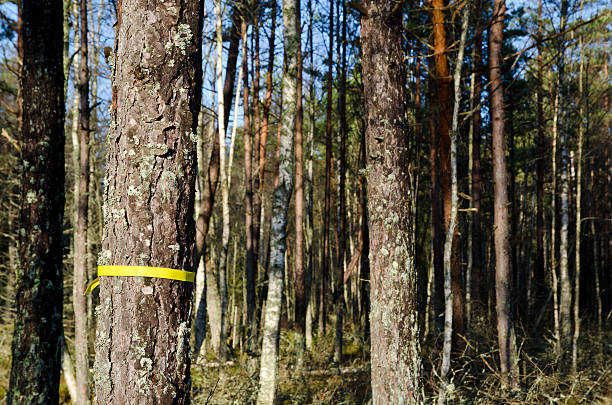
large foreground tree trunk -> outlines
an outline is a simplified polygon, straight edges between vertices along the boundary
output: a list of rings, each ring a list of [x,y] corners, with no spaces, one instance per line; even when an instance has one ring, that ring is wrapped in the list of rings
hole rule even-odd
[[[300,0],[283,0],[283,32],[285,59],[282,82],[282,98],[281,129],[279,141],[278,182],[273,195],[272,216],[272,222],[270,232],[270,260],[268,290],[264,316],[263,335],[259,387],[257,402],[260,405],[271,405],[275,403],[276,391],[278,383],[278,347],[280,327],[281,306],[283,295],[283,282],[285,271],[285,258],[287,231],[287,215],[293,187],[293,160],[294,134],[296,122],[297,86],[297,69],[300,41]]]
[[[101,253],[97,263],[101,265],[141,265],[193,271],[195,231],[193,215],[196,167],[196,131],[201,93],[201,50],[202,4],[198,1],[169,5],[158,3],[144,5],[134,0],[124,0],[118,12],[112,81],[111,124],[106,162],[104,209],[105,222]],[[189,404],[190,378],[189,342],[192,283],[158,278],[130,277],[101,277],[96,346],[95,384],[96,404],[121,404],[132,403]]]
[[[371,245],[371,347],[372,397],[375,404],[421,404],[423,400],[422,374],[417,307],[417,278],[411,233],[413,218],[405,198],[414,198],[408,168],[409,123],[406,117],[406,76],[402,43],[402,13],[396,11],[397,1],[370,1],[365,4],[367,15],[362,16],[362,34],[364,93],[367,129],[369,238]]]
[[[511,294],[510,253],[508,207],[507,172],[506,168],[503,93],[502,68],[502,46],[504,26],[504,17],[506,9],[505,0],[495,0],[493,14],[493,23],[491,27],[489,49],[489,62],[491,85],[491,113],[493,145],[494,206],[495,272],[496,279],[495,284],[498,339],[500,358],[501,371],[504,384],[514,388],[516,384],[515,363],[515,341],[511,307]]]
[[[20,83],[22,99],[21,108],[21,160],[22,164],[19,245],[19,264],[17,268],[17,291],[15,299],[15,323],[13,335],[11,372],[7,404],[51,404],[59,402],[59,384],[61,364],[63,279],[62,274],[62,229],[64,205],[64,80],[62,53],[63,9],[60,1],[23,0],[21,9],[22,25],[19,33],[23,59]]]

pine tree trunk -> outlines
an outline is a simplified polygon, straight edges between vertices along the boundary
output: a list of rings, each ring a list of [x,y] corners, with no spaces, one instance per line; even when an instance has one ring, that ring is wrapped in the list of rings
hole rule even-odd
[[[11,371],[7,404],[50,404],[59,402],[59,383],[61,366],[62,318],[62,292],[63,288],[62,267],[62,228],[64,204],[64,78],[62,54],[63,11],[61,2],[22,0],[20,10],[19,48],[22,64],[20,83],[22,101],[20,106],[21,124],[21,198],[18,240],[17,290],[15,300],[15,321],[13,333]]]
[[[491,109],[493,156],[494,200],[495,278],[497,324],[501,371],[504,385],[515,389],[518,383],[516,379],[515,342],[511,305],[510,242],[509,237],[507,174],[505,152],[504,117],[504,99],[502,75],[502,46],[504,26],[504,17],[506,10],[505,0],[494,0],[493,21],[491,28],[489,47],[489,63],[491,86]]]
[[[98,265],[141,265],[195,271],[194,256],[195,226],[193,216],[196,167],[196,132],[201,93],[201,46],[202,10],[200,2],[189,2],[171,7],[161,4],[144,4],[125,0],[118,11],[112,81],[111,125],[107,152],[104,203],[105,227]],[[96,346],[95,387],[97,404],[162,403],[189,404],[190,380],[189,340],[192,285],[187,282],[155,278],[133,277],[101,277]]]
[[[293,135],[296,127],[297,77],[300,42],[300,0],[283,0],[283,34],[285,58],[282,82],[282,99],[281,130],[279,142],[279,180],[274,192],[273,198],[270,251],[270,261],[267,299],[265,309],[258,398],[256,402],[260,405],[273,405],[275,401],[278,378],[278,347],[280,328],[281,307],[283,292],[283,282],[285,271],[285,254],[287,247],[287,215],[293,187]]]
[[[402,13],[395,10],[396,1],[370,1],[364,4],[366,15],[362,15],[361,28],[363,75],[367,122],[369,239],[372,246],[371,283],[372,310],[371,315],[371,344],[372,396],[374,404],[419,404],[423,403],[422,369],[419,344],[420,339],[417,310],[417,274],[413,249],[412,216],[406,198],[414,198],[408,171],[409,123],[406,116],[406,75],[402,42]]]

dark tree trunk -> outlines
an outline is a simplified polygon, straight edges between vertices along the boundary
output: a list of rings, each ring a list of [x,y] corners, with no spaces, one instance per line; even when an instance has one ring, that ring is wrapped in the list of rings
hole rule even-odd
[[[75,177],[78,181],[78,188],[75,187],[76,220],[74,236],[74,262],[73,299],[75,326],[75,352],[77,395],[76,403],[83,404],[89,403],[89,367],[87,311],[86,301],[82,290],[86,287],[87,279],[88,198],[89,180],[89,142],[90,122],[89,89],[88,40],[88,25],[87,0],[80,0],[80,50],[79,73],[77,88],[80,100],[78,115],[79,123],[78,130],[78,167],[72,168],[78,173]]]
[[[476,14],[477,27],[474,42],[475,51],[474,54],[474,68],[475,72],[474,91],[474,103],[476,107],[472,117],[473,138],[472,141],[472,158],[473,162],[472,171],[472,206],[475,210],[472,215],[472,295],[479,304],[482,309],[487,300],[486,293],[487,289],[482,287],[482,283],[485,278],[484,272],[482,248],[483,244],[481,226],[481,202],[482,184],[480,168],[481,142],[481,109],[480,105],[483,87],[482,84],[482,26],[481,19],[482,13],[480,0],[476,0],[474,5]]]
[[[330,230],[331,208],[331,191],[332,169],[332,109],[333,53],[334,13],[334,4],[332,0],[330,3],[329,28],[328,61],[327,92],[326,119],[326,147],[325,170],[325,199],[323,233],[323,262],[321,278],[320,303],[319,308],[319,323],[318,328],[320,337],[324,335],[326,328],[326,306],[329,271],[331,258],[330,255]]]
[[[195,224],[193,219],[196,166],[195,134],[201,95],[201,37],[203,8],[201,2],[187,2],[170,8],[158,3],[144,5],[135,1],[124,1],[118,11],[112,81],[111,127],[107,151],[104,205],[105,226],[99,265],[139,265],[194,271]],[[101,277],[96,346],[95,387],[97,404],[155,403],[189,404],[190,380],[189,338],[192,283],[158,278],[128,277]]]
[[[498,340],[500,351],[500,360],[502,377],[505,384],[514,388],[517,383],[514,371],[515,365],[514,332],[512,318],[511,303],[510,244],[509,236],[507,174],[505,153],[504,116],[504,105],[502,61],[502,46],[504,26],[504,17],[506,9],[505,0],[495,0],[493,14],[493,23],[491,27],[489,49],[489,64],[491,83],[491,112],[493,147],[494,209],[495,269],[495,282]]]
[[[17,291],[15,301],[15,321],[12,346],[12,363],[7,404],[58,404],[61,362],[63,277],[62,272],[62,227],[65,197],[64,192],[64,78],[62,53],[63,45],[63,11],[61,1],[22,0],[21,5],[21,23],[19,37],[22,65],[20,84],[22,100],[21,106],[21,196],[17,276]]]
[[[406,75],[402,42],[402,13],[395,10],[397,3],[393,1],[370,1],[365,2],[366,15],[362,15],[362,33],[364,96],[366,107],[367,133],[369,237],[372,248],[371,281],[372,310],[371,315],[371,343],[372,397],[375,404],[401,403],[406,404],[423,404],[422,370],[419,343],[419,332],[417,308],[417,271],[414,257],[412,227],[413,219],[406,197],[414,198],[408,170],[410,125],[406,120]]]
[[[544,99],[543,88],[543,77],[542,46],[539,44],[537,59],[537,89],[536,93],[537,113],[537,147],[538,153],[537,157],[536,194],[537,198],[536,219],[536,244],[537,250],[534,271],[534,276],[535,292],[538,304],[544,297],[545,284],[544,253],[544,194],[545,172],[546,141],[543,106]],[[538,1],[538,43],[540,43],[542,38],[542,0]]]

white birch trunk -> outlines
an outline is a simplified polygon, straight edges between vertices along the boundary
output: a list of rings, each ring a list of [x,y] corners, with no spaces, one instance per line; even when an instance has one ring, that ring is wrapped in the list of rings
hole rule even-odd
[[[454,76],[454,92],[455,96],[453,114],[451,136],[451,205],[450,220],[444,246],[444,281],[445,311],[444,332],[443,355],[441,373],[442,383],[438,400],[439,405],[445,404],[448,388],[448,373],[450,369],[450,365],[452,334],[453,302],[453,295],[451,289],[451,263],[452,243],[453,237],[457,224],[458,202],[457,169],[457,151],[458,117],[460,105],[461,89],[460,87],[461,73],[471,5],[469,0],[464,6],[463,18],[459,49],[456,61]]]
[[[257,401],[257,405],[273,405],[275,401],[278,378],[277,359],[283,283],[285,264],[287,214],[293,186],[293,135],[295,127],[297,88],[297,58],[301,40],[298,32],[300,4],[299,0],[283,0],[283,29],[285,60],[282,83],[282,101],[283,108],[281,117],[282,125],[279,146],[279,170],[278,185],[274,191],[272,211],[269,278],[267,299],[264,313],[263,336],[260,371],[259,390]]]

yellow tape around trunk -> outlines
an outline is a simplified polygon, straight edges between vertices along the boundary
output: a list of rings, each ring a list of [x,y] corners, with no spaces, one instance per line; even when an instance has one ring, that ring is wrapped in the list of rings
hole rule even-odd
[[[140,266],[98,266],[98,277],[89,284],[86,289],[84,294],[88,294],[99,285],[99,277],[104,276],[139,277],[147,277],[162,278],[190,282],[194,282],[195,277],[195,273],[186,271],[167,268]]]

